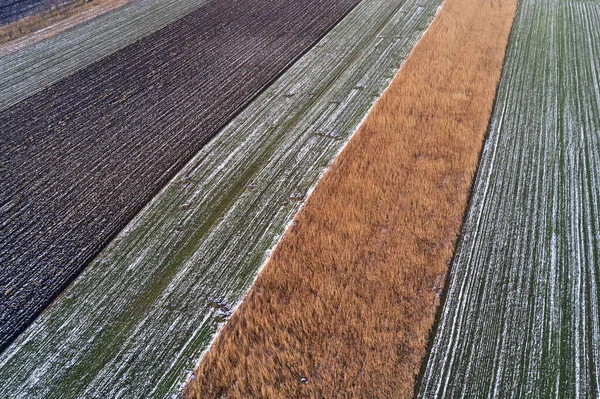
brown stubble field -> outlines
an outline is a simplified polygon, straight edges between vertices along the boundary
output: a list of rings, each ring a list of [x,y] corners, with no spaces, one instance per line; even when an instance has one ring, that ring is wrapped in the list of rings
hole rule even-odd
[[[316,188],[265,266],[246,299],[228,322],[197,369],[196,376],[187,386],[188,397],[367,397],[371,398],[412,397],[415,380],[423,360],[448,270],[493,105],[517,0],[447,0],[432,24],[381,99]]]

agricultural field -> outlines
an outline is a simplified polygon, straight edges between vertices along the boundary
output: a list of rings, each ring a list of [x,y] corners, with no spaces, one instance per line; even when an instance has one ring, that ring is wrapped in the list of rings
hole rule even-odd
[[[427,349],[427,338],[436,314],[448,264],[451,258],[492,109],[517,0],[502,0],[501,6],[464,0],[447,0],[422,39],[418,42],[390,86],[314,190],[240,306],[202,360],[187,388],[188,398],[299,398],[413,398],[413,387]]]
[[[122,6],[128,2],[128,0],[75,0],[44,12],[37,13],[20,19],[8,24],[0,26],[0,56],[14,51],[17,49],[56,35],[77,25],[93,19],[98,16]]]
[[[112,6],[0,45],[0,398],[45,398],[392,397],[396,398],[513,397],[600,398],[600,33],[600,0],[114,0]],[[0,25],[59,4],[59,0],[10,0],[0,5]]]
[[[122,7],[72,27],[60,34],[39,41],[35,38],[26,38],[0,47],[0,111],[42,90],[49,85],[69,76],[81,69],[161,29],[206,4],[208,0],[131,0]]]
[[[600,398],[600,235],[600,156],[600,1],[557,0],[543,1],[523,0],[512,33],[498,96],[462,236],[452,267],[447,294],[418,397],[536,397]]]
[[[0,308],[0,349],[6,346],[106,245],[173,176],[195,154],[234,116],[353,7],[358,0],[325,2],[313,0],[275,3],[263,0],[252,3],[242,0],[213,3],[194,12],[154,34],[51,86],[36,95],[0,112],[1,135],[0,200],[3,215],[0,233],[0,260],[4,266],[0,289],[4,293]]]
[[[388,84],[437,11],[440,2],[365,0],[356,8],[200,151],[90,265],[56,301],[0,355],[0,395],[75,397],[89,396],[112,397],[126,391],[131,396],[169,397],[180,388],[220,327],[246,293],[273,246],[313,186]],[[172,142],[164,151],[180,144]],[[246,70],[246,79],[255,76]]]
[[[17,20],[34,13],[44,11],[51,8],[51,7],[59,5],[65,2],[65,0],[4,0],[0,5],[0,25],[6,24]]]

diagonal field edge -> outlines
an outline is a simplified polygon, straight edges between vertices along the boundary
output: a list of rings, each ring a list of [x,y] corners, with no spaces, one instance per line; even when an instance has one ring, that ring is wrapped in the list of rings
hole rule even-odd
[[[4,294],[0,299],[0,349],[5,347],[85,266],[172,176],[236,114],[356,5],[357,0],[326,2],[269,2],[258,0],[254,3],[232,0],[208,4],[184,18],[0,113],[1,136],[0,199],[0,261],[3,266],[0,289]]]
[[[50,9],[50,7],[58,5],[65,1],[59,0],[4,0],[2,5],[0,3],[0,26],[17,20],[32,14]]]
[[[600,2],[559,0],[548,1],[522,0],[513,30],[487,142],[484,149],[463,234],[452,267],[447,295],[418,397],[569,397],[594,398],[600,396],[600,318],[598,290],[600,279],[599,203],[600,199],[599,180],[600,77],[598,63],[600,52]]]
[[[444,6],[364,125],[359,129],[303,208],[251,290],[196,371],[189,385],[189,397],[250,397],[257,396],[288,397],[371,397],[412,397],[415,376],[425,352],[425,339],[433,320],[442,283],[460,224],[490,115],[517,1],[503,1],[501,7],[469,0],[444,1]]]
[[[132,396],[168,396],[183,382],[218,327],[223,309],[216,309],[213,300],[218,299],[230,307],[240,300],[273,245],[296,210],[303,195],[312,186],[396,72],[409,51],[433,18],[439,2],[396,1],[368,0],[359,6],[210,143],[194,159],[113,242],[74,283],[0,358],[0,378],[6,382],[3,392],[14,392],[26,396],[113,396],[125,390]]]
[[[5,109],[42,90],[46,87],[67,77],[79,70],[161,29],[206,4],[209,0],[131,0],[121,7],[74,26],[54,36],[32,43],[27,41],[0,46],[0,89],[0,110]]]

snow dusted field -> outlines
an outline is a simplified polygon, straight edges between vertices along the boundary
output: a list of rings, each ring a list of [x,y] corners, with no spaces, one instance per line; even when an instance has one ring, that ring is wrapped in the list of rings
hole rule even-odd
[[[311,189],[386,87],[411,49],[433,18],[440,4],[439,0],[414,1],[365,0],[201,150],[83,272],[0,357],[0,396],[51,397],[174,397],[219,328],[243,297],[272,248]]]
[[[0,3],[0,25],[6,24],[17,20],[34,13],[38,12],[42,12],[49,9],[53,6],[59,5],[66,2],[66,0],[2,0]]]
[[[459,397],[600,398],[600,213],[600,1],[523,0],[514,26],[498,96],[461,241],[453,263],[447,296],[418,397]]]
[[[230,0],[211,3],[157,32],[52,85],[19,103],[0,112],[0,262],[3,266],[0,284],[0,350],[63,290],[67,285],[195,154],[236,115],[355,6],[359,0],[304,0],[300,1]]]
[[[210,0],[133,0],[127,4],[117,9],[74,27],[58,35],[7,54],[12,47],[0,48],[0,111],[16,103],[43,89],[48,85],[68,76],[90,64],[123,48],[164,27],[207,3]]]

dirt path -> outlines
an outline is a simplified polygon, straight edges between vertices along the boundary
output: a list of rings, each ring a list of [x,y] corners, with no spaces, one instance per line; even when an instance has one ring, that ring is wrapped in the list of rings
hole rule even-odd
[[[453,249],[467,203],[468,194],[491,113],[517,0],[486,1],[470,0],[447,0],[428,32],[418,44],[381,100],[317,187],[272,256],[247,297],[204,358],[189,386],[189,397],[382,397],[412,397],[415,378],[421,365]]]

